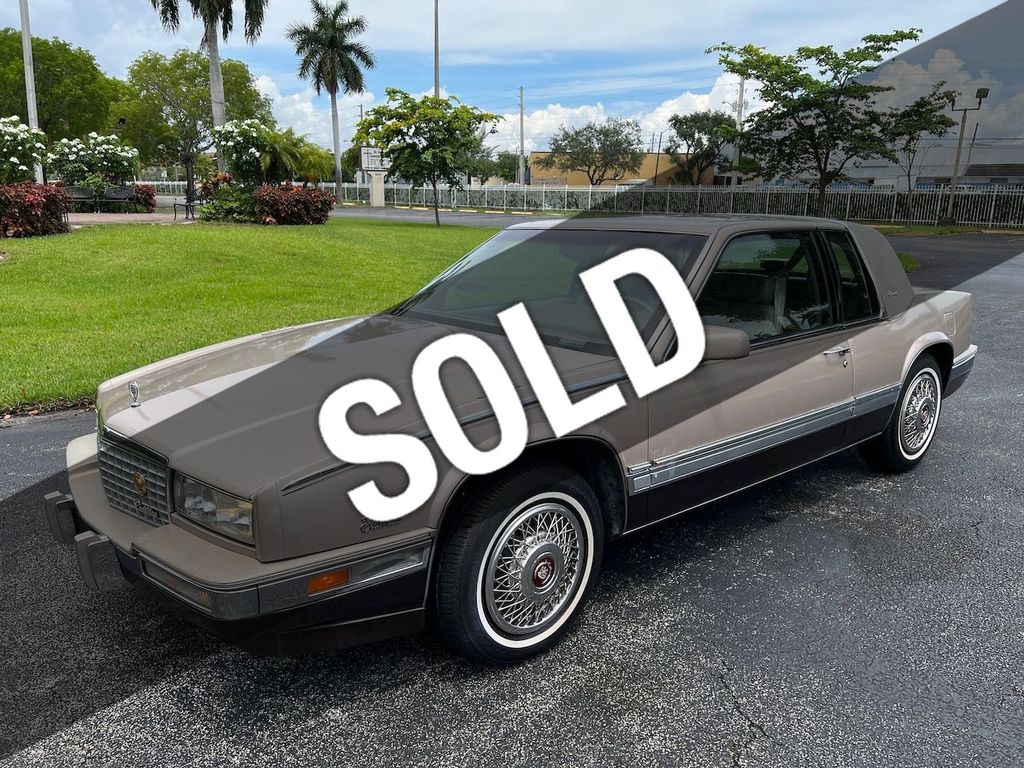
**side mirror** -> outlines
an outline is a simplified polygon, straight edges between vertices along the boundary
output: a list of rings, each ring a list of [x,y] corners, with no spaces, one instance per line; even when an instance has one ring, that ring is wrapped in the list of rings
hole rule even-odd
[[[739,329],[713,325],[704,325],[705,343],[704,361],[739,359],[750,355],[750,340],[747,333]]]

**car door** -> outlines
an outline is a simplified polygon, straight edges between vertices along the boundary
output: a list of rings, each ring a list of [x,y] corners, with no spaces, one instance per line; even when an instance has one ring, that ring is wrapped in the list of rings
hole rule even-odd
[[[851,350],[850,356],[853,375],[854,416],[848,427],[845,442],[851,445],[864,440],[882,431],[888,422],[900,392],[900,375],[906,349],[893,345],[892,331],[883,315],[881,298],[854,240],[844,229],[822,229],[818,235],[835,272],[840,307]]]
[[[725,244],[695,301],[704,323],[742,329],[751,338],[750,356],[734,360],[706,361],[687,377],[649,396],[649,463],[631,473],[631,491],[649,494],[646,506],[649,522],[721,496],[838,450],[852,409],[853,372],[848,343],[837,303],[835,280],[813,230],[747,232],[733,237]]]

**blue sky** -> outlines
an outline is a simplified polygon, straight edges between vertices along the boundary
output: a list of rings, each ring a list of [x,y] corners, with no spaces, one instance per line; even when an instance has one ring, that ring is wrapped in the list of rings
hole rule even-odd
[[[527,88],[527,149],[542,148],[559,125],[614,115],[638,118],[647,135],[664,129],[671,113],[724,106],[736,99],[736,79],[722,74],[704,48],[722,41],[758,43],[781,52],[803,44],[853,45],[862,34],[916,26],[929,38],[999,3],[986,0],[948,2],[944,0],[863,0],[835,3],[800,0],[770,4],[748,0],[721,0],[715,4],[661,0],[521,0],[515,3],[495,4],[471,0],[441,0],[442,82],[445,91],[482,108],[508,116],[494,137],[499,146],[512,148],[518,144],[517,89],[521,84]],[[190,18],[175,36],[161,30],[149,0],[29,0],[34,35],[60,37],[92,51],[105,71],[120,76],[134,57],[146,50],[168,51],[197,45],[202,32]],[[350,138],[360,103],[369,108],[383,99],[385,87],[393,85],[419,94],[432,88],[432,0],[350,0],[352,13],[366,16],[369,28],[364,38],[378,57],[378,67],[367,75],[367,93],[347,96],[342,103],[342,138]],[[308,4],[301,0],[271,0],[263,36],[251,47],[237,34],[222,48],[224,55],[244,60],[259,79],[260,88],[273,98],[278,121],[327,146],[331,140],[327,98],[318,97],[295,75],[296,60],[283,34],[289,22],[308,19]],[[19,26],[17,2],[0,4],[0,26]]]

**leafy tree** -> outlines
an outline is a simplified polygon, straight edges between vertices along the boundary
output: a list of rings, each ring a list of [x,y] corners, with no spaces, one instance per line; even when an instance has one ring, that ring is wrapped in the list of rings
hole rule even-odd
[[[907,182],[907,222],[913,221],[913,171],[929,152],[937,146],[938,140],[957,124],[943,111],[955,95],[955,91],[943,90],[944,80],[934,86],[930,93],[915,100],[908,105],[890,108],[883,125],[885,140],[894,155],[894,161],[905,174]]]
[[[126,119],[120,136],[137,149],[143,162],[182,163],[185,167],[189,193],[194,193],[194,170],[197,157],[213,145],[212,132],[213,124],[209,98],[209,69],[206,57],[197,52],[183,49],[168,57],[154,52],[145,53],[129,66],[128,77],[132,95],[116,105],[115,110]],[[237,120],[256,119],[265,124],[273,125],[270,101],[257,90],[254,79],[244,63],[225,59],[222,68],[225,84],[225,105],[229,118]]]
[[[742,138],[744,150],[757,158],[767,176],[799,177],[809,172],[814,174],[818,193],[816,208],[818,215],[823,215],[827,185],[846,178],[845,170],[851,163],[877,156],[893,159],[882,129],[884,115],[876,109],[876,95],[892,88],[864,82],[860,77],[895,52],[899,44],[918,39],[920,29],[887,33],[862,37],[862,45],[843,51],[836,51],[833,46],[802,46],[792,54],[778,55],[751,44],[740,47],[726,43],[707,50],[720,53],[719,61],[727,72],[759,82],[760,96],[769,106],[751,116]]]
[[[225,89],[226,85],[219,51],[218,28],[226,41],[233,28],[234,21],[232,0],[187,0],[194,17],[200,19],[204,25],[203,45],[208,54],[209,77],[208,81],[214,127],[219,127],[229,119],[226,108]],[[260,35],[268,0],[244,0],[244,37],[252,44]],[[180,26],[180,12],[181,0],[151,0],[152,6],[157,12],[164,27],[175,32]]]
[[[361,150],[358,145],[353,144],[342,153],[341,161],[342,173],[342,181],[347,182],[354,182],[356,177],[356,172],[361,166]]]
[[[496,167],[492,175],[497,176],[510,183],[516,181],[518,173],[519,154],[506,151],[498,154],[496,161]]]
[[[434,192],[435,224],[440,227],[438,185],[443,182],[454,188],[462,188],[462,180],[470,170],[471,153],[477,145],[479,131],[484,124],[499,121],[501,117],[461,103],[455,98],[443,99],[428,95],[418,99],[399,89],[387,88],[387,103],[371,110],[359,124],[353,145],[378,147],[390,162],[389,176],[398,176],[414,184],[430,183]]]
[[[318,184],[323,181],[331,179],[334,171],[334,158],[332,152],[312,142],[300,137],[297,162],[293,170],[294,177],[303,180],[303,185],[310,184]]]
[[[337,97],[340,90],[346,93],[360,93],[366,88],[361,67],[374,68],[375,60],[368,47],[354,39],[366,29],[365,17],[348,17],[349,7],[347,0],[339,0],[332,7],[319,0],[310,0],[314,18],[312,23],[306,24],[293,23],[285,33],[295,46],[296,53],[300,58],[299,77],[311,80],[317,93],[327,92],[330,96],[336,180],[342,179],[342,170]],[[340,200],[340,182],[336,187],[336,199]]]
[[[33,37],[33,54],[39,126],[52,140],[81,137],[94,130],[104,130],[107,126],[111,103],[119,97],[120,84],[100,71],[92,54],[56,38],[51,40]],[[27,119],[27,107],[20,31],[0,28],[0,115],[18,115]]]
[[[735,138],[736,132],[733,118],[726,112],[718,110],[705,110],[685,115],[673,114],[668,122],[675,135],[670,138],[665,152],[680,169],[675,179],[685,184],[700,184],[707,171],[717,168],[723,160],[722,154],[726,145]]]
[[[556,167],[563,172],[580,171],[586,174],[592,186],[598,186],[609,180],[619,181],[628,173],[638,173],[644,158],[644,153],[640,127],[636,121],[609,117],[604,123],[591,122],[579,128],[562,126],[551,139],[549,153],[537,163],[544,168]]]
[[[468,151],[466,160],[467,172],[467,183],[471,185],[473,177],[485,181],[495,174],[497,164],[494,158],[494,149],[486,145],[486,139],[493,129],[483,124],[477,132],[472,148]]]

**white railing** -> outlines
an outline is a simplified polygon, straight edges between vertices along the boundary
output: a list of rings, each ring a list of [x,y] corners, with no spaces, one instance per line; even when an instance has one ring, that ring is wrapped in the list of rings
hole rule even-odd
[[[818,191],[804,188],[762,187],[637,187],[493,187],[466,189],[438,189],[438,196],[441,207],[501,211],[544,211],[574,213],[584,211],[649,214],[717,214],[740,213],[805,216],[814,214]],[[877,222],[935,224],[944,217],[950,193],[947,189],[916,190],[911,193],[877,189],[831,189],[826,192],[824,215],[829,218]],[[1024,188],[992,187],[983,189],[959,189],[955,195],[954,218],[959,225],[994,227],[1024,227]],[[412,187],[405,185],[385,185],[386,205],[428,207],[433,205],[433,190],[428,187]],[[342,185],[342,202],[369,204],[369,185],[347,183]],[[333,191],[332,184],[323,186]]]
[[[441,207],[499,211],[527,211],[575,213],[583,211],[654,214],[713,214],[744,213],[804,216],[814,214],[818,192],[807,188],[757,187],[637,187],[492,187],[465,189],[438,189],[438,195]],[[833,189],[826,192],[825,217],[847,220],[899,223],[935,224],[944,216],[950,193],[947,189],[916,190],[911,193],[877,189]],[[958,224],[968,226],[1024,228],[1024,188],[991,187],[983,189],[958,189],[955,196],[954,217]],[[433,205],[433,190],[429,187],[413,187],[406,185],[385,185],[385,205],[429,207]],[[370,200],[369,184],[343,183],[342,202],[368,205]],[[159,195],[185,196],[185,182],[151,182]],[[333,194],[335,184],[321,183],[320,188]]]

